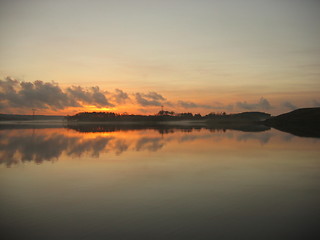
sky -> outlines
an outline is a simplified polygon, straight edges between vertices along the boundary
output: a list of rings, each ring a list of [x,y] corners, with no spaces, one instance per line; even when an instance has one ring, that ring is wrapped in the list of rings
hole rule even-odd
[[[38,114],[73,114],[80,111],[108,111],[147,114],[157,113],[163,105],[165,110],[194,113],[260,111],[278,114],[302,107],[320,107],[320,0],[228,0],[224,1],[212,0],[60,0],[0,0],[0,113],[16,113],[31,114],[34,108]]]

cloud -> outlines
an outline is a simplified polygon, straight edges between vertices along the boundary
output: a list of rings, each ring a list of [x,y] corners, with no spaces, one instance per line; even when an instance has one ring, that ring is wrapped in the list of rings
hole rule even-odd
[[[189,101],[178,101],[178,105],[180,105],[182,107],[187,109],[192,108],[197,108],[214,109],[226,109],[230,110],[233,109],[233,105],[229,104],[230,105],[224,105],[220,103],[215,103],[217,104],[213,105],[200,104]]]
[[[149,110],[142,108],[141,108],[137,109],[137,110],[143,113],[147,113],[148,111]]]
[[[175,104],[174,103],[169,101],[165,101],[163,104],[164,106],[169,107],[175,107]]]
[[[31,108],[48,109],[50,108],[54,110],[63,109],[72,106],[72,107],[81,106],[73,99],[68,97],[68,95],[61,90],[57,83],[53,82],[44,82],[39,80],[32,82],[21,82],[8,77],[4,80],[0,80],[0,100],[3,107],[26,108]]]
[[[137,102],[142,106],[159,106],[163,105],[163,101],[167,100],[161,95],[155,92],[150,92],[146,94],[140,93],[136,93],[135,96]]]
[[[237,107],[248,110],[252,110],[261,109],[268,110],[272,108],[273,108],[267,99],[266,99],[262,97],[259,101],[258,103],[247,103],[246,101],[242,102],[238,102],[236,103]]]
[[[198,108],[202,107],[206,108],[209,106],[205,105],[201,105],[193,102],[187,101],[178,101],[178,105],[179,105],[184,108]]]
[[[241,109],[252,110],[259,109],[268,110],[273,108],[267,99],[262,97],[258,102],[249,103],[245,101],[240,101],[233,104],[225,105],[219,102],[215,102],[199,103],[187,100],[188,101],[181,100],[172,102],[168,100],[163,96],[155,91],[151,91],[147,93],[140,92],[132,93],[127,93],[120,89],[116,88],[114,92],[108,92],[96,86],[90,87],[72,86],[65,88],[61,88],[57,82],[46,82],[38,80],[33,82],[20,81],[7,76],[6,78],[0,81],[0,109],[3,110],[12,108],[16,110],[25,108],[30,110],[31,108],[42,109],[48,109],[56,111],[71,107],[84,107],[89,104],[98,108],[111,107],[118,105],[125,104],[129,101],[133,104],[135,103],[141,106],[140,112],[148,112],[148,107],[163,106],[173,108],[198,109],[203,109],[229,111],[235,106]],[[298,108],[288,101],[285,101],[282,106],[292,109]],[[320,106],[319,100],[313,100],[313,106]]]
[[[294,110],[298,108],[298,107],[291,103],[292,102],[286,101],[284,102],[283,102],[282,106],[283,106],[291,110]]]
[[[76,101],[80,101],[83,103],[93,105],[100,107],[110,107],[115,106],[107,100],[104,94],[100,91],[99,87],[95,86],[95,87],[86,88],[86,89],[79,86],[72,86],[66,89],[70,97],[76,100]]]
[[[126,102],[126,100],[130,99],[127,93],[119,89],[115,89],[115,94],[114,92],[113,97],[116,103],[117,102],[118,104],[122,104]]]
[[[79,86],[73,86],[63,89],[55,82],[45,82],[38,80],[33,82],[19,81],[10,77],[6,77],[4,80],[0,80],[0,105],[1,109],[12,108],[22,109],[25,108],[50,109],[55,111],[70,107],[82,107],[87,104],[93,105],[97,107],[110,107],[114,106],[106,97],[104,93],[97,86],[88,88],[83,88]],[[117,88],[116,94],[119,97],[125,98],[125,93]]]
[[[92,105],[100,108],[105,107],[113,107],[117,104],[124,104],[128,100],[130,100],[129,94],[120,89],[115,89],[115,91],[111,93],[102,90],[97,86],[85,88],[80,86],[73,86],[62,89],[56,82],[45,82],[38,80],[33,82],[19,81],[12,78],[8,77],[0,81],[0,109],[7,109],[11,108],[20,109],[26,108],[29,109],[33,108],[40,109],[49,109],[55,111],[64,109],[68,107],[83,107],[86,105]],[[171,105],[161,94],[153,91],[147,93],[135,93],[134,96],[138,104],[144,107],[153,106],[160,106],[164,104]]]

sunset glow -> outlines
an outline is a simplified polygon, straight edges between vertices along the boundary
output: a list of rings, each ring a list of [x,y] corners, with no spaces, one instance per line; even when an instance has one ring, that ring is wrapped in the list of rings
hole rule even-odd
[[[132,239],[147,240],[227,240],[244,239],[269,240],[320,239],[320,10],[320,0],[0,0],[0,189],[1,239],[20,240],[110,240]]]
[[[83,111],[113,111],[118,113],[143,114],[156,114],[162,105],[170,111],[200,113],[219,112],[264,111],[276,114],[303,107],[320,107],[320,61],[320,43],[319,17],[320,5],[318,1],[255,1],[251,0],[233,1],[148,1],[144,0],[132,1],[83,1],[14,0],[0,2],[0,29],[3,34],[0,47],[1,52],[0,65],[0,113],[32,114],[32,109],[37,109],[37,114],[68,115]],[[15,92],[10,92],[13,86],[8,86],[8,78],[17,82],[13,88]],[[36,85],[32,91],[31,85],[38,83],[39,90],[35,91]],[[37,79],[44,83],[39,85]]]

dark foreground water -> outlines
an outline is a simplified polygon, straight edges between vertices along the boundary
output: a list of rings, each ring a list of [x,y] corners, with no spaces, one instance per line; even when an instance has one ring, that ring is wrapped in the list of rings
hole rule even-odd
[[[202,127],[190,128],[171,128],[159,129],[152,127],[144,129],[100,128],[71,129],[59,127],[24,127],[19,129],[10,127],[0,130],[0,221],[1,239],[109,239],[113,240],[152,239],[176,240],[181,239],[264,239],[272,240],[297,239],[320,239],[320,139],[312,138],[302,138],[274,130],[251,132],[231,130],[207,129]]]

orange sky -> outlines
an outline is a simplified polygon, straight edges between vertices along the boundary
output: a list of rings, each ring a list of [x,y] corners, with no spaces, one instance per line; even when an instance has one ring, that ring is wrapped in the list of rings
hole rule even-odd
[[[205,113],[223,111],[231,112],[252,111],[264,111],[276,114],[289,111],[296,108],[320,106],[320,32],[318,24],[320,20],[320,3],[316,1],[265,1],[242,0],[220,1],[216,0],[158,1],[140,0],[80,1],[18,0],[0,2],[0,29],[3,34],[0,41],[0,113],[20,113],[31,114],[34,107],[39,114],[72,114],[79,111],[106,110],[121,112],[154,114],[159,111],[161,104],[167,109],[177,112]],[[57,95],[60,101],[52,104],[54,95],[50,92],[22,89],[28,86],[17,86],[22,82],[34,83],[37,79],[50,84],[53,80],[67,96]],[[7,76],[19,82],[12,93],[5,83]],[[82,96],[66,91],[72,86],[81,86],[86,93]],[[114,96],[118,88],[128,95],[127,100],[118,102]],[[94,96],[92,87],[99,87],[98,96]],[[156,95],[148,96],[151,91],[163,97],[156,99]],[[70,108],[71,104],[82,106],[77,108]]]

